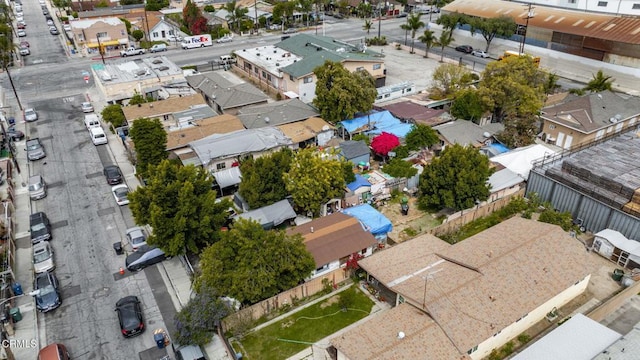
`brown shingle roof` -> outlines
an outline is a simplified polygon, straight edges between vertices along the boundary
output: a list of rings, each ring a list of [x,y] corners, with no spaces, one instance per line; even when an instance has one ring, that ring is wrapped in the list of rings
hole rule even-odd
[[[283,133],[291,139],[293,143],[299,143],[314,138],[318,133],[322,132],[326,125],[329,129],[334,129],[336,128],[319,117],[312,117],[303,121],[281,125],[277,126]]]
[[[410,101],[402,101],[378,107],[381,109],[388,110],[396,117],[406,121],[410,120],[431,126],[439,124],[445,121],[439,117],[444,114],[446,110],[430,109],[425,106],[414,103]]]
[[[130,122],[140,118],[152,118],[161,117],[172,113],[189,109],[192,105],[207,105],[201,94],[195,94],[181,97],[173,97],[165,100],[161,100],[153,102],[140,104],[140,106],[136,105],[127,106],[122,108],[127,121]]]
[[[221,115],[201,120],[196,122],[197,125],[179,130],[171,131],[167,131],[167,150],[172,150],[187,146],[190,142],[201,139],[213,134],[222,134],[244,129],[244,127],[240,121],[236,116],[227,114]]]
[[[334,213],[334,214],[316,219],[310,222],[288,230],[288,234],[302,234],[304,238],[304,242],[308,250],[313,256],[317,266],[320,266],[362,250],[377,243],[376,240],[370,232],[366,231],[357,219],[342,213]]]
[[[582,243],[572,238],[558,226],[538,222],[518,217],[514,217],[452,246],[439,244],[433,236],[424,236],[411,240],[359,261],[361,267],[391,290],[402,295],[407,302],[429,314],[452,341],[452,345],[461,354],[486,340],[498,331],[506,327],[589,275],[586,256]],[[372,344],[357,334],[364,330],[359,327],[349,332],[349,336],[359,337],[363,347],[371,346],[384,347],[393,339],[379,340],[380,344]],[[423,349],[434,349],[443,344],[426,341],[419,344]],[[413,354],[402,354],[408,359]]]

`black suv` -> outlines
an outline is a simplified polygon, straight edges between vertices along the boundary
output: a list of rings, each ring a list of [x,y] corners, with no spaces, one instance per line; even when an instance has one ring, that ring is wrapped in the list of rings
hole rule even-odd
[[[471,46],[467,45],[460,45],[455,48],[456,51],[463,52],[468,54],[473,52],[473,48]]]
[[[31,239],[33,244],[37,243],[41,241],[48,241],[52,239],[51,226],[48,218],[46,214],[42,212],[37,212],[30,215],[30,225]]]
[[[58,281],[54,274],[51,272],[44,272],[37,276],[34,282],[34,290],[38,291],[35,296],[37,309],[42,312],[47,312],[58,308],[61,304],[61,300]]]
[[[116,185],[122,183],[123,179],[122,173],[119,167],[115,165],[109,165],[105,167],[104,168],[103,173],[105,176],[108,184],[111,185]]]

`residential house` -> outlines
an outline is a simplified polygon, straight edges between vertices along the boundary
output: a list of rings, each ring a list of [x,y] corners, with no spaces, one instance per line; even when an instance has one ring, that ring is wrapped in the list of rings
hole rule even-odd
[[[120,50],[121,47],[125,47],[129,45],[129,36],[128,36],[125,23],[117,17],[107,17],[103,18],[80,20],[70,22],[72,40],[74,48],[85,56],[99,56],[99,48],[102,47],[107,53],[111,51],[115,52]]]
[[[401,138],[405,138],[408,133],[413,129],[413,124],[403,122],[397,118],[390,112],[385,110],[385,111],[372,112],[352,119],[346,120],[340,122],[343,138],[351,138],[353,135],[362,133],[370,135],[377,135],[383,132],[389,133]]]
[[[354,45],[327,37],[308,34],[297,34],[273,45],[266,45],[234,51],[238,61],[236,65],[246,75],[259,81],[278,91],[282,95],[288,98],[298,98],[305,103],[310,103],[315,97],[315,89],[317,78],[313,72],[316,67],[323,65],[328,60],[341,63],[348,71],[365,70],[371,74],[376,81],[376,86],[383,86],[386,76],[386,72],[383,57],[379,54],[366,49],[361,43]]]
[[[372,234],[365,230],[360,222],[355,218],[338,212],[286,230],[288,235],[301,234],[304,238],[304,243],[308,250],[315,260],[316,268],[311,275],[310,279],[318,277],[337,269],[345,267],[348,260],[354,253],[366,257],[372,255],[377,243]]]
[[[354,206],[365,202],[371,199],[371,185],[366,178],[359,174],[356,174],[354,181],[346,185],[347,190],[345,196],[345,202],[347,206]]]
[[[405,100],[373,107],[379,111],[388,111],[396,118],[401,120],[402,122],[420,124],[431,126],[438,125],[450,121],[449,116],[443,116],[447,112],[442,109],[432,109],[409,100]]]
[[[557,226],[518,217],[514,217],[452,246],[429,234],[409,240],[359,261],[360,267],[367,272],[369,280],[378,286],[385,299],[397,306],[345,331],[331,340],[339,360],[376,359],[421,359],[428,353],[431,360],[482,359],[541,320],[554,309],[560,308],[585,291],[591,277],[588,265],[588,253],[584,251],[584,245]]]
[[[245,129],[240,121],[235,115],[223,114],[199,120],[193,123],[194,125],[182,127],[172,131],[167,131],[167,150],[173,152],[180,153],[182,149],[188,149],[191,142],[204,138],[213,134],[223,134]]]
[[[490,194],[486,202],[490,203],[515,193],[519,191],[525,187],[525,179],[508,168],[502,168],[494,172],[487,181],[490,187]]]
[[[78,18],[82,20],[91,19],[114,17],[121,19],[126,19],[131,25],[133,30],[137,29],[142,30],[145,34],[145,39],[152,41],[164,40],[164,38],[157,36],[160,32],[160,29],[165,29],[173,31],[179,31],[179,27],[173,26],[166,26],[169,24],[159,25],[164,19],[164,15],[157,11],[145,11],[144,4],[133,4],[129,5],[102,8],[98,7],[92,7],[92,10],[86,11],[78,11]]]
[[[387,234],[393,230],[393,226],[390,220],[380,212],[368,204],[362,204],[343,209],[342,212],[347,215],[354,217],[362,223],[366,230],[372,233],[372,234],[380,244],[385,244],[387,239]]]
[[[341,143],[338,147],[340,156],[349,161],[353,164],[353,167],[357,167],[359,165],[363,163],[368,164],[370,160],[370,147],[363,141],[359,141],[349,140]]]
[[[309,146],[315,146],[324,147],[334,137],[335,127],[318,117],[311,117],[305,120],[277,126],[285,135],[289,137],[298,148],[303,148]]]
[[[165,16],[159,13],[154,12],[153,16],[149,11],[148,19],[151,16],[154,20],[154,24],[149,23],[149,37],[150,41],[167,41],[169,37],[176,36],[183,36],[181,31],[179,25],[165,17]]]
[[[310,118],[319,116],[319,114],[314,108],[309,105],[304,103],[298,99],[289,99],[261,105],[248,106],[238,110],[237,115],[247,129],[254,129],[272,126],[276,126],[286,124],[302,121]]]
[[[234,216],[234,220],[243,219],[249,219],[257,222],[266,230],[268,230],[278,226],[286,221],[294,219],[297,215],[288,200],[284,199],[273,204],[239,214]]]
[[[265,154],[277,151],[284,147],[292,147],[294,143],[278,129],[274,127],[268,127],[264,128],[241,130],[225,134],[214,134],[207,137],[190,143],[190,147],[197,157],[197,163],[204,166],[209,171],[214,172],[226,169],[233,166],[237,166],[240,160],[247,157],[257,158]],[[188,163],[195,163],[192,159]]]
[[[581,96],[573,95],[567,96],[562,103],[557,104],[543,108],[540,117],[542,121],[542,139],[565,149],[570,149],[595,140],[599,140],[605,137],[619,132],[628,127],[637,126],[640,115],[640,98],[624,94],[607,91],[592,93]]]
[[[471,146],[479,149],[484,146],[492,144],[496,141],[494,135],[505,129],[503,125],[499,123],[490,123],[484,126],[480,126],[470,121],[464,120],[456,120],[454,121],[445,123],[433,127],[438,133],[441,140],[441,144],[443,151],[449,145],[458,144],[464,146]]]
[[[190,109],[207,105],[203,97],[199,94],[194,94],[186,96],[170,98],[162,100],[134,105],[126,106],[122,108],[126,120],[130,126],[136,119],[145,118],[151,119],[158,118],[163,124],[167,128],[178,125],[178,119],[173,117],[174,113]]]
[[[415,86],[412,82],[403,82],[401,83],[377,88],[378,95],[377,96],[374,103],[378,104],[404,97],[408,95],[414,94],[418,91]]]
[[[231,114],[236,115],[240,109],[246,106],[267,104],[269,97],[252,85],[247,83],[237,83],[224,76],[225,72],[208,72],[185,77],[190,86],[204,97],[208,105],[214,109],[218,114]]]

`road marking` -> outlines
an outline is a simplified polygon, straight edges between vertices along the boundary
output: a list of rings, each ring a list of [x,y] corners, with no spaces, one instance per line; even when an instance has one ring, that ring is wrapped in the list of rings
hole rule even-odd
[[[36,59],[38,60],[34,60],[33,59],[32,64],[37,64],[42,63],[45,61],[42,59]]]
[[[63,103],[73,102],[75,99],[75,97],[67,97],[63,98]]]

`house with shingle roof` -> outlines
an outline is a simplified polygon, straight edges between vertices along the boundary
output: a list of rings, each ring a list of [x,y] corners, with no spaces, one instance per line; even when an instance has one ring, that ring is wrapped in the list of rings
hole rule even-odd
[[[489,145],[495,142],[494,135],[498,133],[504,129],[504,125],[497,123],[490,123],[483,126],[478,125],[470,121],[464,120],[457,120],[432,127],[438,134],[441,141],[442,150],[448,145],[458,144],[464,146],[472,146],[476,148],[480,148],[484,146]]]
[[[238,69],[242,70],[245,75],[251,77],[277,91],[282,95],[288,98],[298,98],[305,103],[310,103],[315,97],[315,86],[317,80],[313,72],[315,68],[322,65],[328,60],[341,63],[348,71],[365,70],[375,79],[377,87],[385,85],[386,73],[383,55],[369,50],[362,43],[352,44],[328,37],[309,34],[304,33],[293,36],[273,45],[265,45],[235,51]]]
[[[543,108],[540,117],[542,121],[542,137],[546,142],[554,144],[565,149],[569,149],[604,137],[613,133],[619,132],[631,126],[637,126],[640,115],[640,98],[624,94],[606,91],[579,96],[571,94],[565,97],[561,102]]]
[[[254,129],[293,123],[309,119],[320,115],[314,108],[298,99],[289,99],[261,105],[250,106],[239,109],[237,116],[247,129]]]
[[[345,266],[351,255],[357,253],[365,257],[370,256],[377,245],[376,239],[363,226],[356,218],[337,212],[287,230],[287,235],[302,234],[305,246],[316,262],[316,268],[310,278],[315,278]]]
[[[203,119],[193,125],[184,127],[171,131],[167,131],[167,142],[166,146],[168,151],[176,151],[180,149],[188,147],[189,143],[204,138],[213,134],[223,134],[244,129],[244,127],[237,116],[226,114],[216,116]]]
[[[293,143],[298,145],[298,147],[302,148],[306,146],[325,146],[334,136],[335,127],[318,117],[311,117],[302,121],[277,126],[283,133],[291,139]]]
[[[428,233],[404,242],[359,261],[360,266],[374,282],[378,281],[385,294],[392,294],[391,303],[398,305],[332,338],[331,343],[337,349],[338,359],[349,360],[368,359],[423,359],[427,353],[430,360],[482,359],[541,320],[555,308],[560,308],[585,291],[591,277],[588,264],[588,255],[582,243],[557,226],[518,217],[514,217],[452,246]]]
[[[173,115],[174,113],[191,109],[195,107],[203,106],[207,105],[203,97],[199,94],[194,94],[180,97],[174,97],[162,100],[134,105],[126,106],[122,108],[126,121],[131,125],[136,120],[142,118],[159,118],[164,126],[168,126],[175,125],[178,121]]]
[[[234,83],[217,72],[207,72],[186,77],[188,84],[200,94],[204,97],[208,105],[212,107],[217,113],[221,114],[225,113],[235,115],[238,113],[239,109],[246,106],[267,104],[269,97],[249,83]]]

